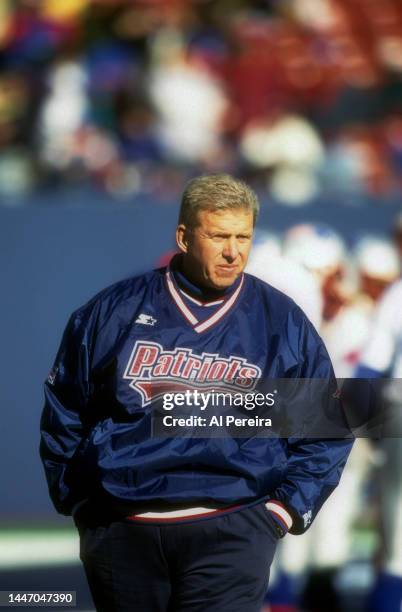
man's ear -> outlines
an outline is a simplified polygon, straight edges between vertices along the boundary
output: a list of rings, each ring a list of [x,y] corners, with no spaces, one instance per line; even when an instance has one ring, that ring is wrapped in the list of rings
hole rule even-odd
[[[188,251],[188,236],[189,232],[184,224],[179,224],[176,230],[176,241],[179,248],[183,253],[187,253]]]

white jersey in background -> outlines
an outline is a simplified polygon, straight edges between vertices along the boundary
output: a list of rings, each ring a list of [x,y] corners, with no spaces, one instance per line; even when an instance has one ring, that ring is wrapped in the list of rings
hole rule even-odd
[[[246,271],[271,285],[284,293],[293,300],[304,312],[318,331],[320,329],[322,318],[322,299],[319,285],[314,275],[304,268],[281,254],[272,252],[270,247],[265,248],[263,245],[259,245],[252,252]]]
[[[382,298],[376,311],[369,340],[362,354],[360,365],[379,375],[390,375],[390,380],[385,384],[384,395],[399,422],[398,428],[400,432],[402,413],[402,297],[402,280],[398,280],[388,289]],[[385,572],[401,579],[400,588],[401,606],[402,610],[402,473],[401,469],[402,461],[402,440],[395,428],[395,438],[389,434],[381,440],[381,447],[384,454],[384,463],[379,475],[381,520],[383,527],[383,545],[384,549],[383,568]]]
[[[402,280],[399,280],[388,289],[382,298],[378,306],[373,323],[370,338],[363,352],[360,360],[361,364],[371,369],[383,374],[389,372],[393,378],[402,378]]]

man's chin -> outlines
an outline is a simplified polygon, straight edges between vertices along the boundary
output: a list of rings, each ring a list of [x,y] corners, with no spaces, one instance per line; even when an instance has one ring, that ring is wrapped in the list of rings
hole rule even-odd
[[[218,290],[222,290],[226,289],[232,285],[237,279],[239,275],[237,272],[236,274],[215,276],[211,281],[211,286],[216,289]]]

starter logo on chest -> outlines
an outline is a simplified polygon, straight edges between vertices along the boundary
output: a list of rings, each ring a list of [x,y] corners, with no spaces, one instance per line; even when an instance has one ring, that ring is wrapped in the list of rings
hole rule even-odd
[[[141,313],[135,321],[136,324],[140,324],[145,325],[154,326],[157,321],[158,320],[154,318],[150,315],[146,315],[148,314]]]
[[[226,358],[221,357],[217,354],[205,353],[198,355],[193,353],[192,349],[178,347],[171,351],[165,350],[160,344],[155,342],[137,341],[132,352],[124,373],[124,379],[130,380],[130,387],[140,394],[142,401],[142,406],[146,406],[152,401],[161,397],[166,393],[182,392],[188,389],[207,389],[212,387],[232,392],[236,390],[249,391],[254,389],[262,373],[258,366],[248,363],[245,358],[234,356]]]

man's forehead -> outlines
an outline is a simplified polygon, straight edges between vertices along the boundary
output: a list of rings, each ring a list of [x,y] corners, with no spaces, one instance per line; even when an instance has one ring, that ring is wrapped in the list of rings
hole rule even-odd
[[[253,229],[253,214],[251,210],[245,207],[243,208],[234,208],[219,210],[204,210],[198,211],[197,218],[197,226],[211,230],[217,230],[222,229],[229,230],[231,229],[236,230],[243,229],[249,231]]]

